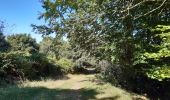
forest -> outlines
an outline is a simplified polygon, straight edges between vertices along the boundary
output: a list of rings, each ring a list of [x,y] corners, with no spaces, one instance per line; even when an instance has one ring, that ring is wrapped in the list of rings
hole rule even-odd
[[[111,84],[106,92],[111,93],[110,91],[114,90],[114,87],[122,89],[133,95],[130,100],[170,100],[170,0],[41,0],[41,4],[44,11],[38,17],[39,20],[43,20],[47,23],[43,25],[31,24],[31,26],[35,34],[42,34],[43,40],[39,43],[27,33],[21,33],[5,36],[5,26],[3,21],[0,21],[0,99],[5,100],[27,100],[22,98],[32,96],[36,98],[29,98],[28,100],[106,100],[129,100],[127,99],[119,99],[119,97],[107,98],[90,98],[94,91],[87,91],[79,89],[78,93],[74,90],[75,97],[71,95],[72,91],[70,90],[45,90],[45,88],[39,88],[40,93],[34,94],[38,89],[34,89],[31,87],[25,87],[21,91],[22,84],[28,82],[39,82],[43,80],[61,80],[68,75],[81,75],[74,77],[83,78],[82,74],[88,75],[94,74],[93,81],[98,80],[102,81],[103,84]],[[58,96],[52,97],[56,94],[60,94],[62,96],[67,93],[66,98],[62,98]],[[12,96],[19,95],[15,98],[8,99],[6,98],[12,95]],[[24,95],[21,97],[22,91],[26,91]],[[90,89],[93,83],[88,83]],[[82,93],[80,98],[76,95]],[[55,34],[55,37],[50,36],[50,34]],[[10,86],[15,88],[8,90]],[[17,94],[13,95],[19,89]]]

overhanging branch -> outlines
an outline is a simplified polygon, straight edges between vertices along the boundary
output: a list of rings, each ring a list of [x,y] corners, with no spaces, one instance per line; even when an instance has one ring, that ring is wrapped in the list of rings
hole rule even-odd
[[[135,18],[133,19],[136,20],[142,17],[149,15],[154,12],[158,10],[162,7],[163,7],[165,3],[167,0],[164,0],[161,5],[154,9],[146,13]]]

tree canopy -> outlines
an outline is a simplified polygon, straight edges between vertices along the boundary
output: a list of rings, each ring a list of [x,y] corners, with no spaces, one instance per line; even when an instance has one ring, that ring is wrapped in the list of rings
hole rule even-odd
[[[2,21],[0,21],[0,52],[5,51],[9,48],[9,45],[5,39],[4,32],[4,27],[5,29],[4,22]]]
[[[34,31],[39,34],[42,34],[43,40],[38,44],[30,35],[22,34],[9,35],[6,40],[3,34],[3,22],[0,26],[0,47],[0,51],[5,51],[7,42],[11,45],[9,53],[3,55],[13,55],[13,52],[18,51],[25,51],[30,53],[31,55],[20,56],[26,61],[31,59],[31,63],[27,63],[30,72],[32,71],[34,76],[47,76],[56,73],[65,74],[63,73],[86,72],[85,67],[89,67],[95,68],[95,71],[100,73],[100,78],[111,82],[115,85],[120,86],[126,89],[140,93],[160,94],[165,97],[169,93],[170,87],[170,0],[41,0],[42,7],[44,10],[38,18],[46,21],[45,25],[32,25]],[[1,65],[3,65],[7,58],[2,56],[0,59],[4,59]],[[18,52],[16,58],[10,58],[19,61]],[[17,67],[23,69],[28,77],[27,69]],[[51,34],[55,34],[55,37],[47,36]],[[13,66],[17,65],[14,60]]]
[[[116,77],[116,76],[114,71],[117,70],[121,70],[120,75],[122,80],[118,79],[120,84],[125,83],[132,79],[137,82],[140,80],[147,80],[147,79],[159,81],[169,81],[169,71],[170,67],[169,60],[170,60],[169,53],[170,52],[169,45],[169,36],[170,16],[169,12],[170,6],[170,0],[90,0],[76,0],[72,2],[68,0],[67,1],[57,0],[52,1],[50,0],[42,0],[42,6],[45,10],[39,18],[41,19],[45,19],[48,25],[44,25],[40,26],[33,25],[34,30],[39,33],[45,35],[55,33],[58,38],[67,36],[68,40],[70,43],[71,47],[77,50],[82,50],[88,54],[96,58],[96,60],[100,62],[104,60],[116,65],[115,67],[111,67],[106,70],[104,76],[109,79],[115,79],[107,77]],[[114,70],[110,72],[110,75],[108,70]],[[116,67],[116,66],[120,66],[120,69]]]
[[[31,53],[31,52],[35,52],[39,50],[39,48],[38,44],[37,44],[35,39],[33,39],[30,35],[24,34],[14,34],[16,35],[11,35],[7,37],[7,41],[11,44],[11,50],[14,51],[27,51]]]

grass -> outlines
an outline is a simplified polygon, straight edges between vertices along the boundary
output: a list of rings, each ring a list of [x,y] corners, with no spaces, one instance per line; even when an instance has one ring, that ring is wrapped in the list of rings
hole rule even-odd
[[[12,86],[5,88],[0,88],[0,100],[132,100],[132,95],[124,90],[115,87],[110,84],[102,82],[102,81],[95,79],[95,76],[93,75],[68,75],[69,78],[64,80],[52,80],[40,81],[26,82],[18,86]]]

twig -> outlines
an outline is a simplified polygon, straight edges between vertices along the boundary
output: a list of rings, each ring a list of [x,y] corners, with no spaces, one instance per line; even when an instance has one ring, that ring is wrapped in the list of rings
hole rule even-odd
[[[135,18],[133,19],[136,20],[142,17],[149,15],[159,9],[164,5],[167,0],[164,0],[162,4],[156,8],[146,13]]]

